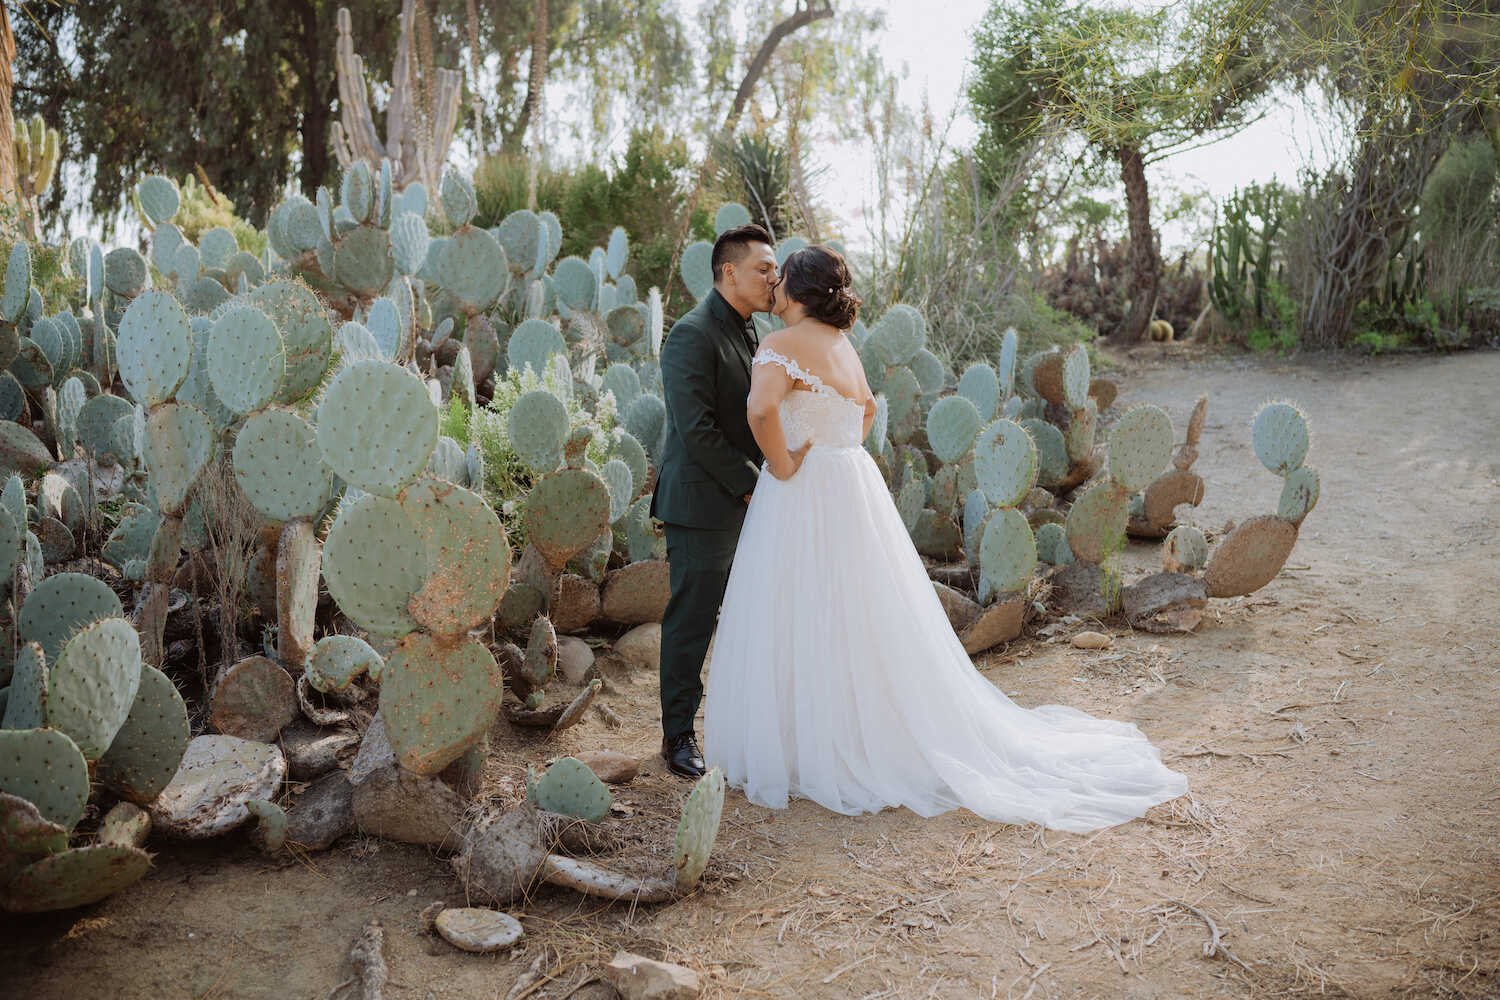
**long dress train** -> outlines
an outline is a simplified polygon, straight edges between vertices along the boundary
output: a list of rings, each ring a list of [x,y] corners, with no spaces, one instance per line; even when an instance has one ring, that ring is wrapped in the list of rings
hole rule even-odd
[[[900,805],[926,817],[961,806],[989,819],[1084,832],[1124,822],[1188,790],[1186,778],[1163,765],[1159,754],[1135,725],[1096,718],[1062,705],[1022,709],[977,672],[951,626],[877,468],[861,445],[862,408],[776,352],[762,348],[754,363],[777,364],[814,390],[793,390],[780,409],[789,447],[814,442],[796,476],[782,482],[763,469],[745,520],[721,610],[707,684],[704,731],[706,759],[757,804],[782,808],[793,795],[808,798],[838,813],[852,814]]]

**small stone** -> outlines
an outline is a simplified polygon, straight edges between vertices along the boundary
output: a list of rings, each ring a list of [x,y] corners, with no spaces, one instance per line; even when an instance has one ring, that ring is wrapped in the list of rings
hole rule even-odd
[[[972,656],[987,651],[1002,643],[1011,641],[1021,634],[1029,605],[1028,599],[1022,595],[996,602],[986,609],[960,637],[965,650]]]
[[[655,673],[659,668],[661,641],[661,625],[654,623],[648,623],[636,627],[627,632],[616,641],[613,650],[633,667]]]
[[[314,781],[287,808],[286,840],[306,850],[316,851],[328,849],[341,837],[354,831],[353,788],[344,772],[335,772],[323,776]]]
[[[625,784],[633,780],[639,774],[639,760],[629,755],[611,750],[593,750],[578,753],[574,756],[592,770],[601,781],[613,784]]]
[[[1071,645],[1075,648],[1092,650],[1105,649],[1111,646],[1112,640],[1109,635],[1095,631],[1084,631],[1075,634],[1071,640]]]
[[[683,966],[653,960],[621,950],[605,968],[605,975],[625,1000],[690,1000],[701,994],[701,985],[697,972]]]
[[[478,908],[457,908],[442,910],[435,919],[435,927],[439,935],[456,947],[466,951],[480,953],[496,951],[514,945],[524,936],[524,929],[515,918],[497,911]]]
[[[567,683],[574,685],[582,685],[594,677],[595,654],[586,642],[574,636],[563,635],[558,637],[558,654],[557,669]]]

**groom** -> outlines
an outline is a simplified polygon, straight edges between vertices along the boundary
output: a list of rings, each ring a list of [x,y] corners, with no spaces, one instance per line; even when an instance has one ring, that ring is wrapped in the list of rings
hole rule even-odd
[[[676,322],[662,346],[660,363],[668,423],[650,512],[665,524],[671,596],[662,621],[660,675],[664,756],[671,771],[685,777],[701,777],[706,768],[694,735],[694,719],[703,694],[701,669],[714,628],[749,499],[763,458],[748,425],[746,408],[753,354],[758,344],[751,313],[770,310],[777,276],[771,236],[761,226],[747,225],[724,231],[714,244],[711,258],[714,286],[705,299]]]

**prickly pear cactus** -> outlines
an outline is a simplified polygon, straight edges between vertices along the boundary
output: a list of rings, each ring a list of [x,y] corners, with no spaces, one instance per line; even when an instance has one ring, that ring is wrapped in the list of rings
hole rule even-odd
[[[332,634],[319,639],[314,646],[304,670],[312,687],[322,693],[335,693],[347,690],[361,675],[368,674],[377,681],[381,675],[384,662],[379,653],[363,640],[355,636]]]
[[[1148,405],[1129,410],[1119,420],[1110,435],[1108,453],[1108,465],[1110,477],[1131,494],[1144,490],[1158,477],[1172,460],[1173,432],[1170,419],[1162,408]]]
[[[1301,466],[1309,448],[1310,436],[1305,416],[1294,405],[1284,402],[1273,402],[1261,407],[1255,415],[1252,426],[1252,441],[1255,453],[1265,467],[1278,475],[1285,477],[1293,470]]]
[[[174,684],[159,669],[143,663],[135,701],[106,753],[98,762],[96,774],[99,781],[124,799],[143,805],[153,800],[170,782],[176,773],[190,738],[186,707]]]
[[[0,730],[0,792],[17,796],[33,804],[44,819],[71,831],[83,814],[89,792],[88,765],[78,747],[65,733],[52,729],[10,730]]]
[[[560,570],[575,556],[586,549],[607,529],[610,522],[610,497],[608,488],[600,477],[584,469],[565,469],[545,476],[537,482],[526,502],[524,522],[526,536],[551,566]]]
[[[1163,544],[1162,559],[1164,569],[1169,572],[1190,572],[1200,569],[1205,565],[1208,555],[1208,544],[1201,530],[1191,525],[1179,525],[1168,534]]]
[[[546,811],[575,817],[591,822],[599,822],[607,815],[612,802],[609,791],[593,771],[575,757],[565,757],[552,764],[533,788],[533,797],[537,806]]]
[[[267,409],[253,414],[245,421],[236,437],[233,452],[233,468],[236,481],[247,499],[264,517],[277,522],[315,518],[328,505],[333,489],[333,472],[324,464],[316,430],[298,415],[287,410]]]
[[[69,735],[88,760],[97,760],[105,753],[127,718],[135,700],[141,677],[141,641],[134,627],[122,618],[109,618],[89,624],[67,641],[49,675],[48,726]]]
[[[146,292],[132,301],[120,323],[116,348],[121,378],[132,397],[143,406],[151,407],[170,399],[188,375],[193,347],[193,336],[188,316],[174,297],[167,292]]]
[[[927,414],[927,436],[933,451],[942,463],[958,462],[973,446],[983,425],[983,417],[977,405],[962,394],[940,399]]]
[[[1038,472],[1038,451],[1030,436],[1022,426],[1003,418],[993,422],[981,432],[975,446],[974,467],[979,487],[993,505],[1007,507],[1018,505],[1036,484]]]
[[[1035,570],[1037,555],[1035,540],[1032,530],[1024,515],[1012,507],[1004,507],[991,513],[980,540],[979,561],[983,582],[987,584],[985,596],[1025,592]]]
[[[71,908],[96,902],[138,881],[150,867],[150,856],[139,848],[113,845],[92,845],[48,855],[20,871],[0,892],[0,905],[13,912],[40,912]]]
[[[722,770],[716,767],[712,769],[697,782],[684,807],[677,831],[674,846],[675,885],[679,893],[686,894],[694,889],[705,870],[714,845],[721,819],[725,793],[725,780]]]
[[[568,411],[565,403],[548,391],[538,389],[522,394],[513,405],[508,418],[507,432],[516,455],[532,470],[541,474],[555,471],[561,463],[570,432]]]
[[[543,687],[550,681],[556,669],[559,652],[557,635],[554,625],[548,617],[540,616],[532,623],[521,671],[533,688]]]
[[[222,403],[237,414],[248,414],[269,404],[279,393],[286,371],[286,346],[274,323],[260,310],[246,304],[236,304],[214,321],[208,337],[207,372],[215,394]]]
[[[319,409],[316,435],[326,464],[350,485],[383,497],[394,497],[425,468],[440,435],[440,413],[421,380],[396,365],[377,361],[360,361],[343,369],[330,384]]]

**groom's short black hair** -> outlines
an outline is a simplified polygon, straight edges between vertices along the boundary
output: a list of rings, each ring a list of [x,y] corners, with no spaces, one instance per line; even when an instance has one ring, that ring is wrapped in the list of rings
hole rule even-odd
[[[769,246],[774,246],[774,240],[765,228],[756,224],[748,224],[729,229],[718,236],[712,249],[711,262],[713,282],[717,283],[722,277],[722,265],[728,262],[737,262],[743,258],[750,244],[755,243],[763,243]]]

